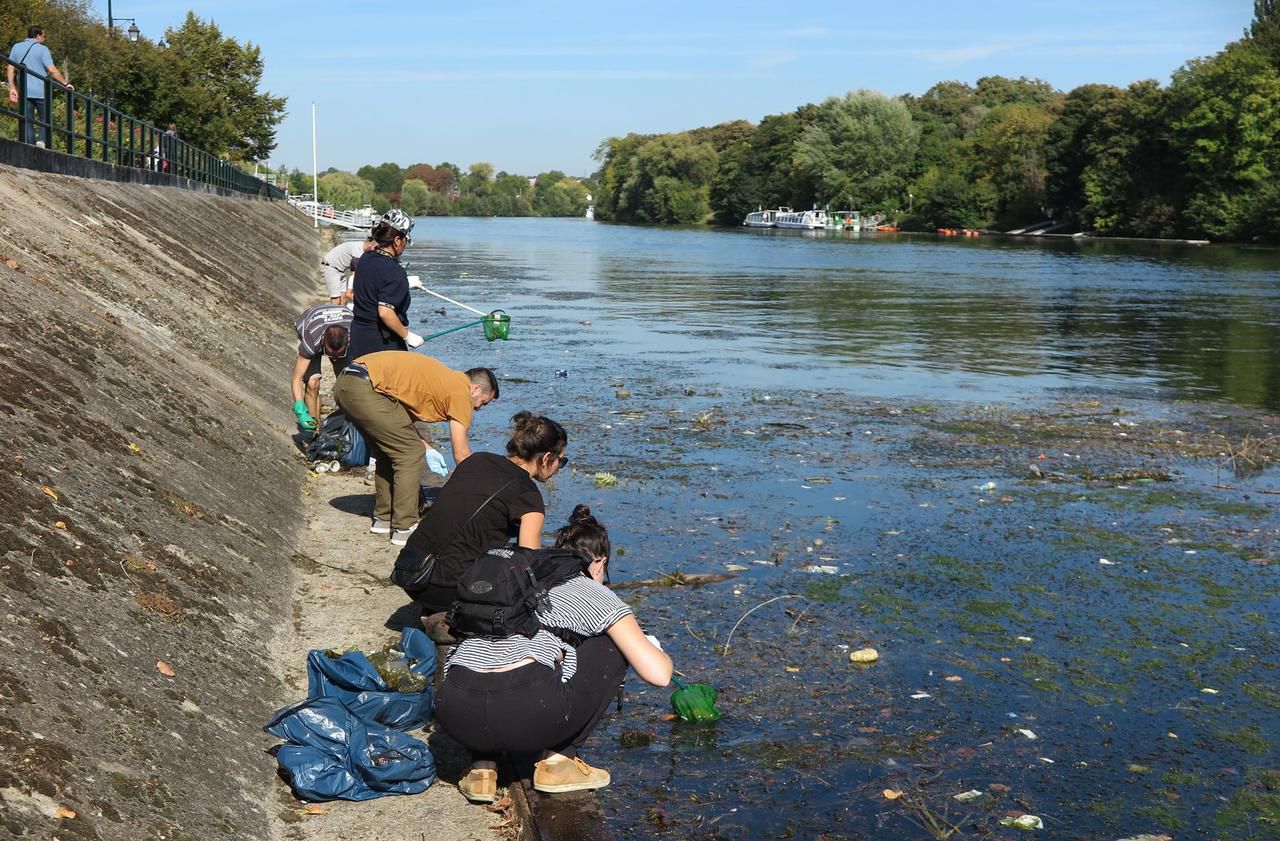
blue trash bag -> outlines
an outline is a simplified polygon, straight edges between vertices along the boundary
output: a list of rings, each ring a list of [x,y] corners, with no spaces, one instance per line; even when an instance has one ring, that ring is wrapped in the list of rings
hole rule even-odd
[[[368,656],[361,652],[348,652],[336,658],[328,656],[323,650],[311,650],[308,655],[308,698],[332,697],[338,699],[360,719],[400,730],[409,730],[423,726],[429,721],[432,708],[432,684],[436,668],[436,646],[419,627],[404,628],[397,649],[404,654],[409,672],[423,679],[424,689],[419,692],[401,692],[389,687]]]
[[[298,799],[315,802],[340,799],[360,801],[393,794],[417,794],[426,790],[436,779],[434,760],[426,744],[403,733],[375,724],[366,724],[334,696],[307,700],[279,710],[265,728],[267,732],[288,742],[277,749],[275,758]]]

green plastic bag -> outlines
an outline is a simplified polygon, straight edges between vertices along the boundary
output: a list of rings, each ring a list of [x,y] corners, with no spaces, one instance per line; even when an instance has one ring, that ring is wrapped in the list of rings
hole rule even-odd
[[[673,678],[673,681],[678,688],[671,696],[671,704],[676,715],[683,720],[693,722],[716,722],[722,714],[716,709],[715,704],[718,694],[717,690],[708,685],[702,684],[686,685]]]

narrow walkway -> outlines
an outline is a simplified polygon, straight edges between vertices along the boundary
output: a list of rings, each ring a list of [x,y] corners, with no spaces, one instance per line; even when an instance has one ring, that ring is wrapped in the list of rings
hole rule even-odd
[[[281,704],[306,696],[305,654],[312,648],[376,650],[398,638],[400,624],[418,617],[401,590],[386,580],[396,554],[386,537],[368,534],[368,513],[372,506],[372,488],[363,484],[363,469],[336,474],[313,475],[307,485],[307,525],[293,562],[297,574],[290,629],[277,640],[272,653],[294,697],[282,699]],[[453,743],[437,733],[429,737],[441,779],[421,795],[385,797],[359,803],[340,801],[307,807],[294,799],[282,781],[272,802],[274,841],[417,841],[495,841],[509,836],[499,830],[506,817],[468,803],[455,788],[468,760]]]

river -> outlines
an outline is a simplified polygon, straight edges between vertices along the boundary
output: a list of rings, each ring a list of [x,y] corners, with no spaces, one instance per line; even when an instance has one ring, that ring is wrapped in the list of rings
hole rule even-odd
[[[822,377],[825,385],[875,396],[932,399],[1008,400],[1097,387],[1150,396],[1219,399],[1246,405],[1280,408],[1280,250],[1147,244],[863,234],[809,235],[800,232],[646,228],[565,219],[423,219],[409,258],[427,284],[436,279],[478,287],[476,299],[511,311],[518,330],[545,322],[576,333],[580,321],[591,320],[596,353],[681,361],[693,356],[706,361],[695,377],[761,387],[793,383],[798,370]],[[522,294],[513,298],[503,287],[515,279]]]
[[[501,452],[510,414],[526,407],[554,416],[568,427],[570,466],[545,487],[549,528],[584,501],[609,525],[615,548],[610,574],[618,584],[700,572],[732,576],[704,587],[641,586],[620,591],[647,629],[661,638],[686,679],[717,686],[724,718],[712,727],[668,721],[668,693],[629,679],[623,714],[606,718],[583,752],[614,775],[599,797],[614,833],[628,839],[1012,837],[999,821],[1027,812],[1043,820],[1047,837],[1115,840],[1139,835],[1223,839],[1273,837],[1280,814],[1280,557],[1278,348],[1280,251],[1234,248],[865,235],[861,237],[613,226],[577,220],[420,219],[408,260],[427,287],[483,312],[500,307],[512,316],[510,341],[487,342],[477,326],[432,338],[423,349],[456,367],[491,365],[502,377],[502,399],[476,416],[473,445]],[[412,327],[425,335],[463,325],[475,315],[416,292]],[[848,652],[871,645],[881,656],[870,669],[851,666]]]

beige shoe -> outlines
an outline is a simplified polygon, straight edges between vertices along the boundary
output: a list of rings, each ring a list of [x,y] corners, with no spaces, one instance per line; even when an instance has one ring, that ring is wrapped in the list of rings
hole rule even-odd
[[[535,790],[548,793],[557,793],[597,789],[608,785],[611,779],[608,770],[593,768],[579,758],[575,757],[569,760],[552,761],[544,760],[536,763],[533,778],[533,786]]]
[[[483,803],[492,803],[496,800],[497,780],[497,771],[490,769],[473,769],[458,782],[458,789],[469,801]]]

